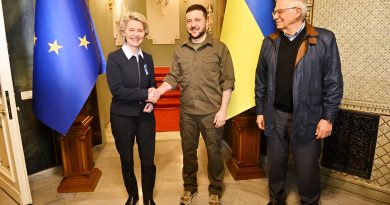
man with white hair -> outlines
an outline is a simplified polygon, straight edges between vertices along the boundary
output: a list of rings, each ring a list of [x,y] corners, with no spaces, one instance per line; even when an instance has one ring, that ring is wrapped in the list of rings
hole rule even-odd
[[[304,21],[307,10],[305,0],[277,0],[273,14],[278,31],[265,38],[263,42],[256,72],[255,91],[257,122],[259,128],[264,130],[267,137],[267,152],[269,187],[270,205],[286,205],[286,192],[284,188],[288,169],[288,163],[289,147],[291,142],[298,182],[298,189],[301,205],[318,205],[321,196],[319,160],[321,148],[321,140],[329,136],[332,130],[332,124],[336,117],[343,94],[343,81],[341,71],[340,59],[335,37],[331,31],[321,28],[314,27]]]

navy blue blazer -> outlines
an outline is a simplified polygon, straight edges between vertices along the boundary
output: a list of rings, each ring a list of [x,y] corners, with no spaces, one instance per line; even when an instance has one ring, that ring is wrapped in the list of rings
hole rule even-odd
[[[128,59],[121,48],[109,54],[107,62],[107,79],[109,88],[112,94],[112,99],[110,111],[115,114],[129,116],[138,116],[145,106],[148,95],[148,89],[152,87],[156,87],[154,72],[154,65],[152,56],[144,51],[143,53],[144,59],[140,55],[138,64],[136,59]]]

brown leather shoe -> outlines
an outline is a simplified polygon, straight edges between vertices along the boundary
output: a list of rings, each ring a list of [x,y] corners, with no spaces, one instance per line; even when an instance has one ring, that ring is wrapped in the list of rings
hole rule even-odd
[[[189,205],[192,201],[193,197],[198,193],[196,192],[192,193],[189,191],[185,191],[185,193],[181,196],[180,201],[180,205]]]
[[[210,194],[209,199],[209,205],[221,205],[221,201],[218,195]]]

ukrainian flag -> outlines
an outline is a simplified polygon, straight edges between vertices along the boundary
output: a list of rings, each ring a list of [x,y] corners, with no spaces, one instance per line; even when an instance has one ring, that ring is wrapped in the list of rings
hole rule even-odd
[[[235,72],[235,76],[236,80],[235,84],[235,88],[230,101],[228,112],[228,118],[230,118],[254,106],[255,106],[254,93],[255,72],[261,47],[262,42],[264,38],[276,30],[274,22],[272,18],[272,12],[274,8],[274,0],[228,0],[226,7],[224,20],[221,35],[221,41],[227,45],[230,51],[233,61]]]

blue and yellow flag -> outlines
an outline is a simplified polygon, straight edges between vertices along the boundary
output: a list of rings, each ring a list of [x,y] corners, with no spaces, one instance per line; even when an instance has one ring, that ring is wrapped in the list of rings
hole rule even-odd
[[[98,74],[105,72],[105,63],[104,56],[99,43],[87,5],[85,0],[36,0],[35,21],[34,50],[33,77],[33,107],[36,117],[51,128],[64,135],[66,134],[86,101],[95,84]]]
[[[234,65],[236,82],[235,83],[235,88],[230,101],[228,112],[228,118],[232,117],[254,106],[255,106],[254,93],[255,72],[261,47],[262,42],[264,38],[276,30],[272,16],[272,12],[274,8],[274,0],[228,0],[226,7],[224,20],[221,35],[221,41],[227,45],[231,53]]]

